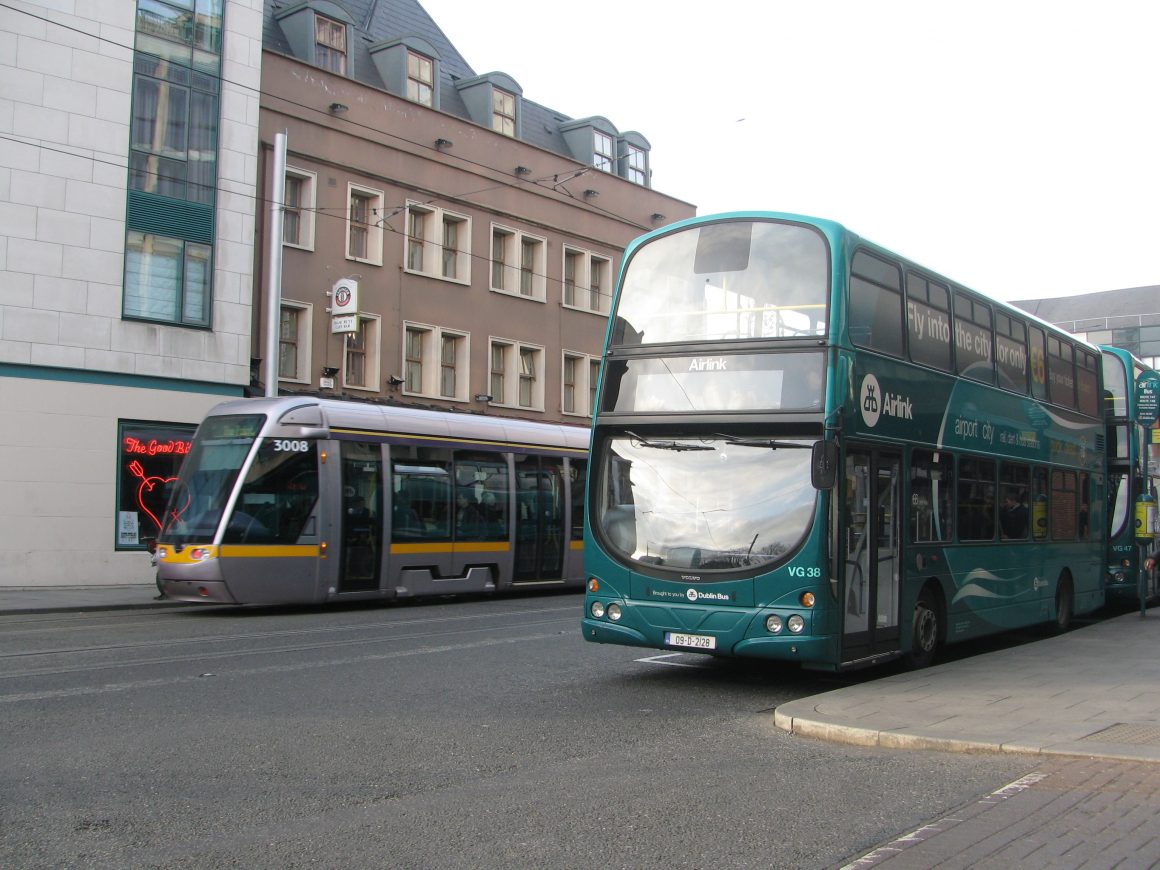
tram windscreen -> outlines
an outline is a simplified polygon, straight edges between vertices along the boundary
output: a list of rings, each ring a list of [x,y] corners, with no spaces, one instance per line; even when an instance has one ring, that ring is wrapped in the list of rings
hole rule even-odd
[[[803,439],[772,440],[763,438],[638,436],[628,433],[608,440],[602,451],[602,494],[595,519],[609,545],[624,558],[646,565],[685,570],[734,570],[772,564],[787,557],[810,529],[817,493],[811,483],[811,441]]]
[[[265,415],[242,415],[212,416],[203,421],[195,434],[189,455],[185,458],[167,504],[164,523],[158,541],[177,545],[213,540],[224,509],[234,488],[239,473],[265,420]]]

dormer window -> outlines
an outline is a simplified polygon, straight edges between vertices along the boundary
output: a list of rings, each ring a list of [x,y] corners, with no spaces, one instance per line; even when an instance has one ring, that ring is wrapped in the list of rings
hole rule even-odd
[[[322,68],[342,75],[346,75],[347,55],[346,24],[315,13],[315,64]]]
[[[499,89],[493,89],[493,105],[492,130],[513,138],[516,134],[516,99],[514,95]]]
[[[614,172],[614,141],[613,137],[596,129],[593,135],[593,165],[601,171]]]
[[[434,83],[434,62],[429,58],[417,53],[408,51],[407,56],[407,98],[422,105],[429,107],[433,105]]]
[[[627,144],[626,149],[626,178],[633,183],[644,186],[647,182],[647,173],[645,151]]]

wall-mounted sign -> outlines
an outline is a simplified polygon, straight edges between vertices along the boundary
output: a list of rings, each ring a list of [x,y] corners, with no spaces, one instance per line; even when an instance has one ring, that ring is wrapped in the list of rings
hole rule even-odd
[[[358,333],[358,316],[353,315],[332,316],[332,334]]]
[[[358,314],[358,282],[352,279],[345,278],[336,281],[332,288],[331,299],[331,314],[336,316]]]

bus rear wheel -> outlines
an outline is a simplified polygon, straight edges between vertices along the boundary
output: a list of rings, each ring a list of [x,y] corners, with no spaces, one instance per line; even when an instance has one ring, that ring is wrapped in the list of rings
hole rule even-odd
[[[1070,577],[1065,575],[1058,581],[1055,599],[1055,618],[1052,628],[1057,633],[1063,633],[1070,628],[1074,611],[1072,584]]]
[[[914,608],[911,645],[904,658],[906,666],[911,669],[919,669],[927,667],[933,663],[938,650],[941,631],[940,626],[940,611],[937,599],[927,587],[920,592]]]

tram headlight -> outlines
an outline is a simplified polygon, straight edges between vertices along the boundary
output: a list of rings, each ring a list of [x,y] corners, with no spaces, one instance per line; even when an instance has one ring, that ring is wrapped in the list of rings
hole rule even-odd
[[[612,621],[619,621],[622,616],[622,610],[619,604],[613,603],[608,605],[607,610],[607,617]]]
[[[593,601],[590,607],[590,611],[593,617],[599,619],[604,617],[605,613],[605,605],[599,601]]]
[[[788,630],[794,634],[799,634],[804,630],[805,624],[804,619],[800,615],[794,614],[789,617],[786,623]]]
[[[783,628],[783,621],[781,617],[775,614],[766,617],[765,626],[768,632],[775,634],[779,634]]]

